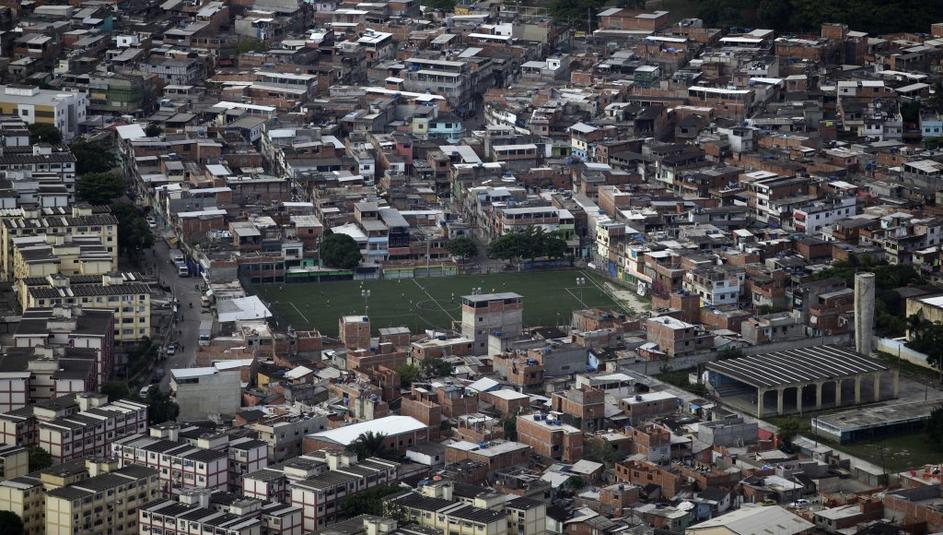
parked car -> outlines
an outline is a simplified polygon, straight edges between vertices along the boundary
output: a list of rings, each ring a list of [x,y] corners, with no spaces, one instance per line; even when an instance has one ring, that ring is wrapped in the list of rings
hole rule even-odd
[[[792,501],[791,507],[798,509],[802,509],[807,508],[811,505],[810,501],[806,499],[799,499],[793,502]]]
[[[168,344],[165,349],[165,353],[168,355],[175,355],[177,349],[177,345],[175,342],[171,342],[173,343]]]

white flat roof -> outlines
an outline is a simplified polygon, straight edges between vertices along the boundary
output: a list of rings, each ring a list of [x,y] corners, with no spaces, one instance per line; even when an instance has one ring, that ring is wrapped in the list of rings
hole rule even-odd
[[[529,398],[529,396],[525,394],[509,389],[504,389],[488,392],[489,394],[508,401]]]
[[[361,435],[368,432],[379,433],[385,435],[395,435],[414,431],[428,427],[411,416],[392,415],[383,418],[357,423],[334,429],[308,435],[313,438],[330,441],[345,446],[349,445]]]

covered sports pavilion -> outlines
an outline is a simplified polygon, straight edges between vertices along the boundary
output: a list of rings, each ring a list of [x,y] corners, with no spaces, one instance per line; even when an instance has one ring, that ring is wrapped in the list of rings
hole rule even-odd
[[[761,418],[852,405],[898,397],[899,371],[849,349],[827,345],[765,353],[705,364],[709,386],[724,402]]]

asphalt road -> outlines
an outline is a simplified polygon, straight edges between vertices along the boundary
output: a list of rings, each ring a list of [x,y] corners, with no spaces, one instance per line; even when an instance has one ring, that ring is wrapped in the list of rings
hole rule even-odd
[[[169,247],[164,240],[158,238],[152,252],[152,267],[156,267],[160,282],[173,288],[173,294],[179,301],[178,317],[182,313],[183,319],[175,323],[170,334],[169,340],[177,342],[177,352],[163,362],[165,373],[160,384],[161,392],[169,392],[170,369],[192,367],[195,362],[195,354],[198,346],[199,330],[201,319],[200,291],[195,287],[201,280],[195,277],[178,277],[176,266],[170,262]],[[158,333],[162,343],[166,333]]]

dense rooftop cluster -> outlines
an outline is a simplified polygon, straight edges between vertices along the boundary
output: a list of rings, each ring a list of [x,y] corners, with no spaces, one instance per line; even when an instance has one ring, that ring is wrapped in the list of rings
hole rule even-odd
[[[938,370],[943,368],[943,217],[943,22],[911,21],[912,32],[874,36],[836,20],[804,34],[717,27],[654,8],[601,7],[580,22],[581,2],[530,6],[498,1],[419,4],[420,0],[74,0],[69,3],[0,1],[0,282],[0,501],[0,533],[152,535],[683,535],[916,534],[943,531]]]

